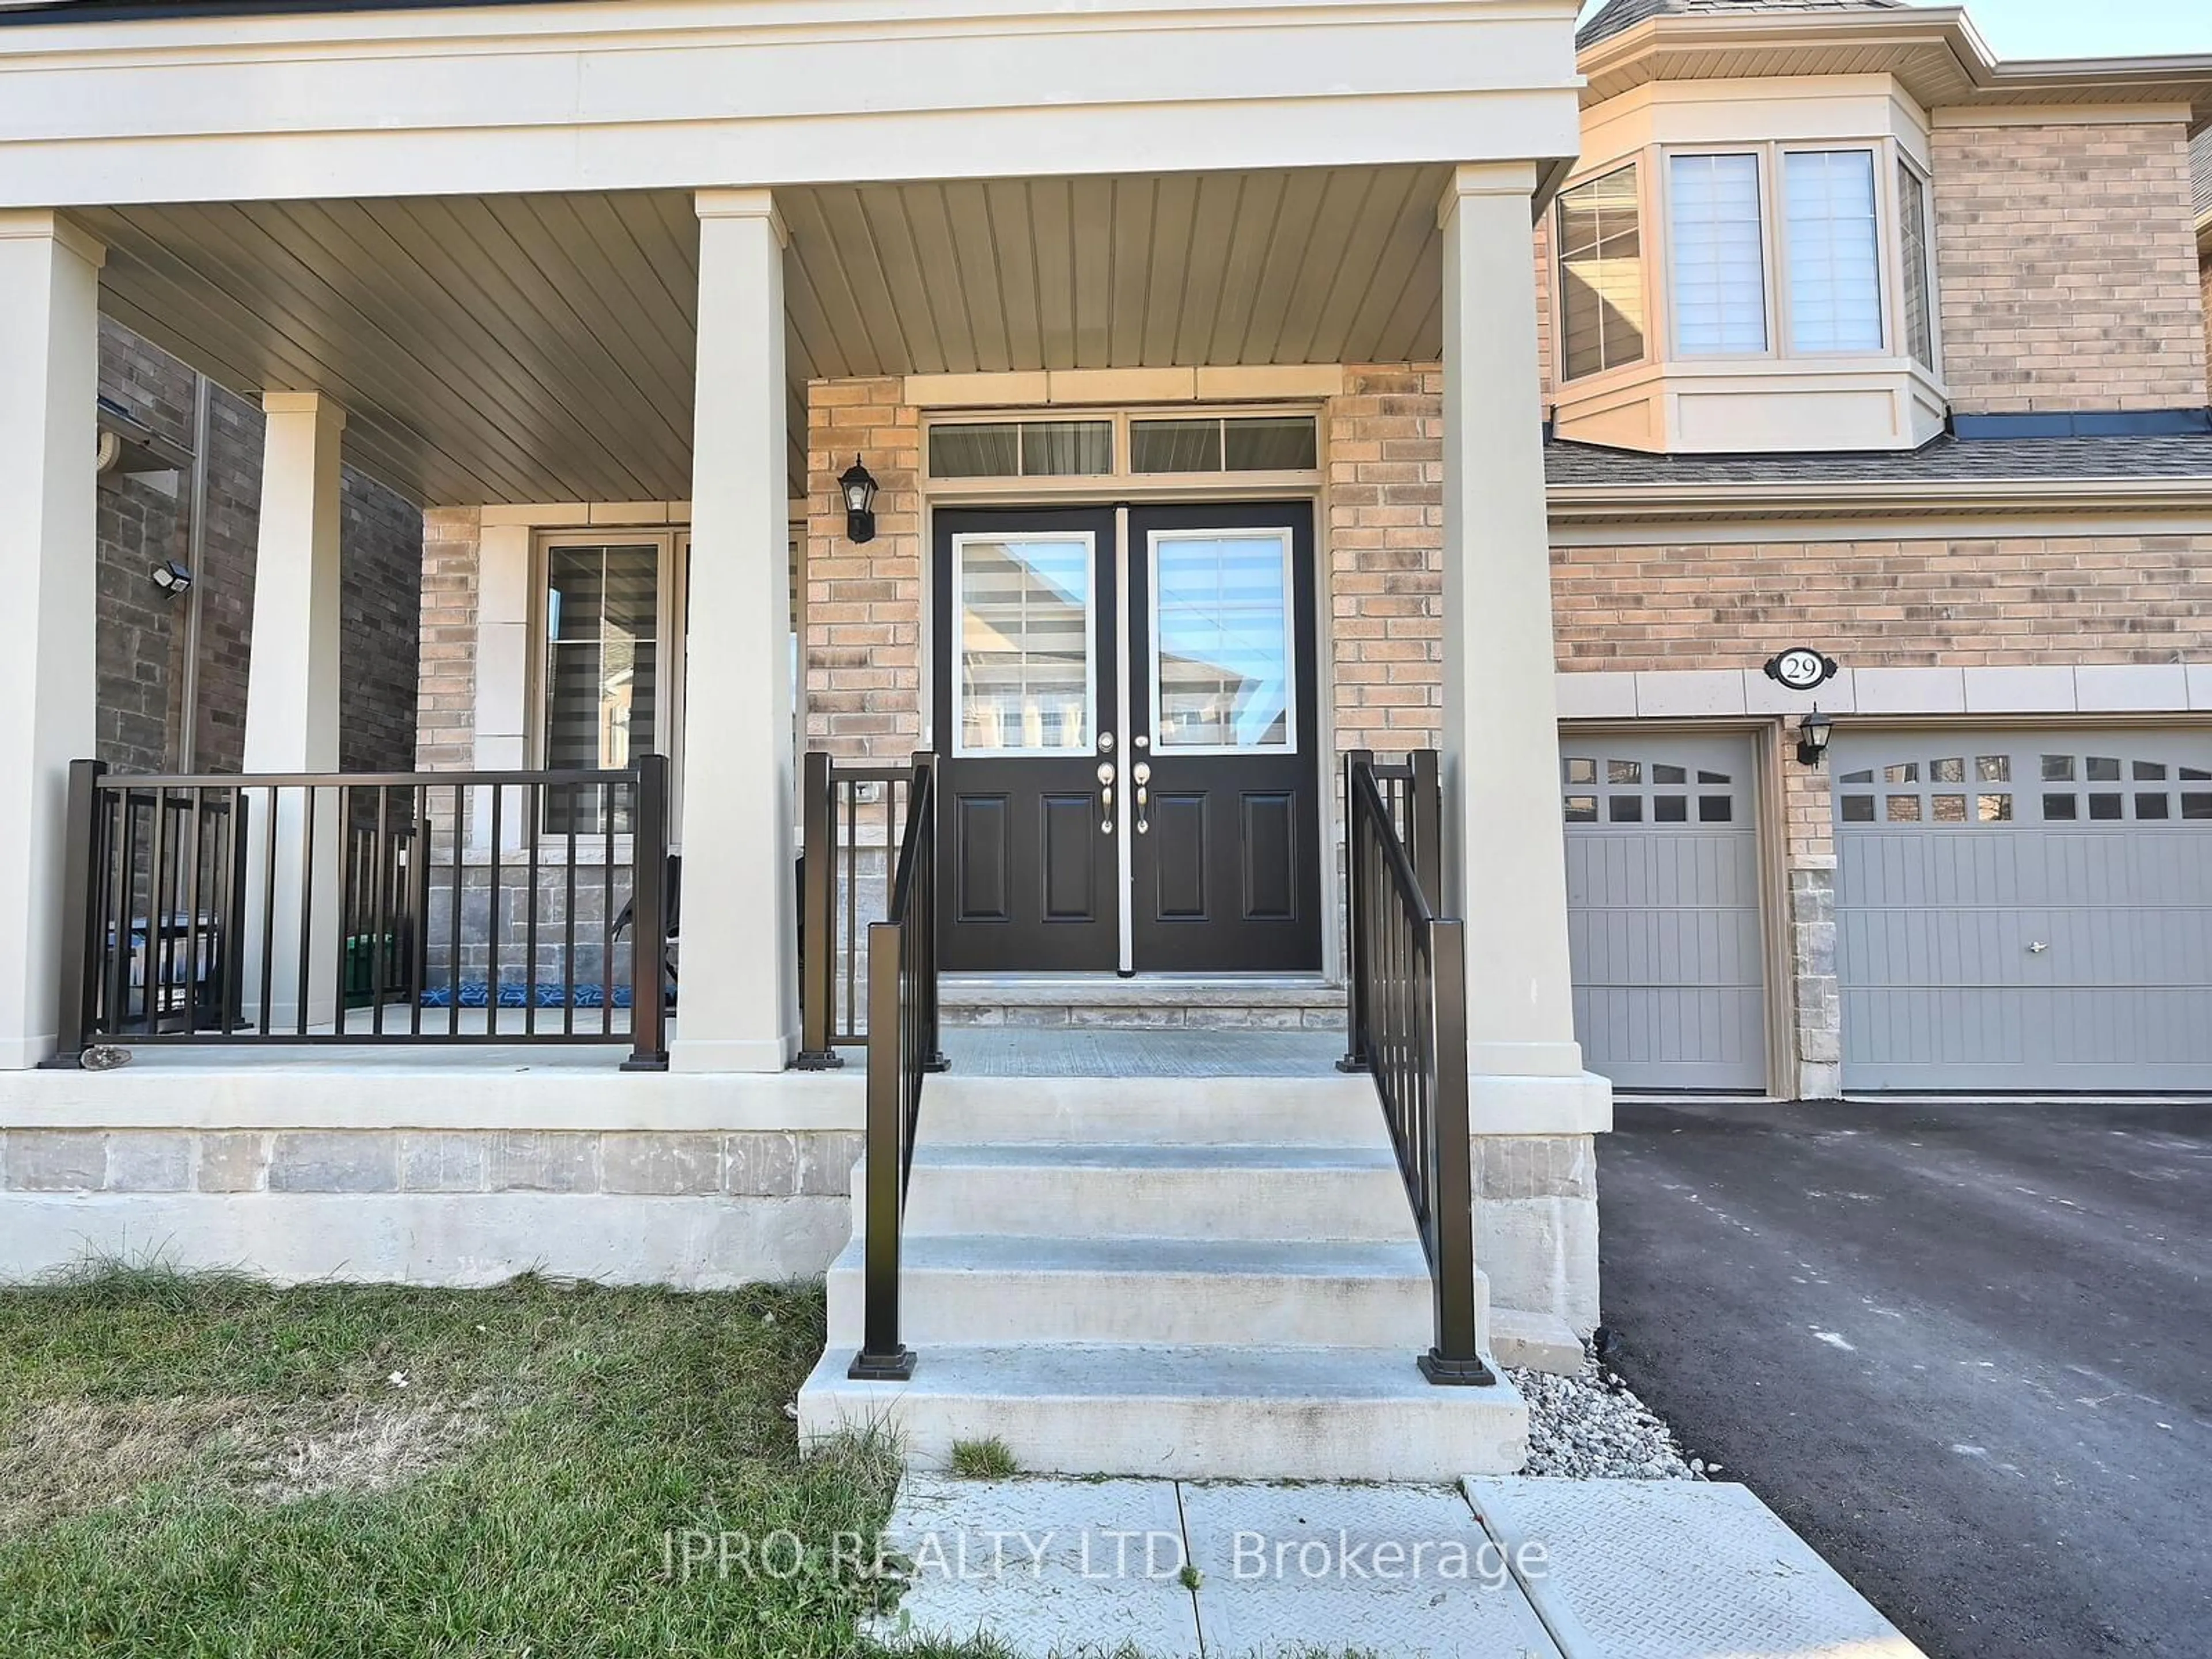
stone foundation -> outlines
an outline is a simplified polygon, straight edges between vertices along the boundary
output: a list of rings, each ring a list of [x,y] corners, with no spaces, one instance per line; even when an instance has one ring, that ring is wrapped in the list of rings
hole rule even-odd
[[[492,1284],[527,1270],[611,1283],[657,1283],[692,1290],[822,1273],[848,1234],[851,1175],[862,1140],[854,1131],[618,1132],[337,1130],[9,1129],[0,1142],[0,1279],[22,1279],[96,1257],[158,1261],[187,1269],[238,1268],[283,1283],[314,1279],[450,1285]]]

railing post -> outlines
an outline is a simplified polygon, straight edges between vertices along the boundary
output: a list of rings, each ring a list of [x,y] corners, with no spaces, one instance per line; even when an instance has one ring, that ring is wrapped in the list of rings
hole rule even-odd
[[[663,755],[640,756],[635,767],[635,791],[633,817],[631,1023],[633,1042],[631,1056],[621,1066],[627,1072],[665,1072],[668,1068],[665,968],[667,929],[668,761]],[[528,900],[533,918],[538,897],[534,884]],[[527,981],[534,986],[535,963],[529,964]]]
[[[1373,766],[1373,754],[1370,750],[1357,750],[1346,753],[1343,769],[1346,912],[1347,1040],[1346,1054],[1335,1063],[1339,1071],[1348,1073],[1364,1073],[1370,1068],[1364,1040],[1367,1028],[1367,967],[1362,935],[1364,918],[1370,897],[1363,890],[1361,861],[1358,856],[1356,828],[1358,815],[1356,779],[1360,768]]]
[[[921,1070],[933,1073],[948,1072],[951,1063],[942,1050],[937,961],[938,836],[939,801],[936,788],[936,756],[931,751],[915,751],[912,757],[914,788],[927,791],[927,811],[914,825],[917,842],[915,875],[920,901],[915,924],[921,930],[918,949],[925,968],[920,977]]]
[[[46,1069],[81,1069],[83,1052],[91,1046],[97,1003],[100,951],[92,937],[96,921],[94,855],[97,836],[98,781],[108,768],[98,760],[76,760],[70,763],[66,808],[59,995],[58,1045],[56,1054],[40,1063]]]
[[[853,1380],[904,1382],[913,1376],[916,1356],[900,1341],[900,1279],[904,1176],[904,1068],[901,1062],[900,981],[903,939],[902,923],[876,922],[868,927],[868,1060],[866,1093],[864,1273],[864,1344],[848,1370]]]
[[[1412,837],[1411,859],[1425,900],[1435,913],[1443,914],[1445,906],[1442,886],[1442,811],[1439,754],[1436,750],[1413,750],[1407,757],[1412,776],[1407,821]]]
[[[794,1064],[799,1070],[825,1070],[841,1067],[844,1063],[831,1043],[830,1030],[835,1014],[835,973],[836,956],[833,908],[836,881],[836,817],[831,757],[825,752],[811,750],[803,757],[801,778],[804,885],[801,910],[801,985],[802,1047]]]
[[[1428,924],[1435,1011],[1431,1023],[1435,1091],[1431,1103],[1433,1190],[1430,1195],[1436,1244],[1433,1273],[1435,1303],[1435,1346],[1418,1362],[1424,1375],[1433,1385],[1489,1387],[1498,1380],[1478,1353],[1465,991],[1465,929],[1462,921],[1437,920]]]

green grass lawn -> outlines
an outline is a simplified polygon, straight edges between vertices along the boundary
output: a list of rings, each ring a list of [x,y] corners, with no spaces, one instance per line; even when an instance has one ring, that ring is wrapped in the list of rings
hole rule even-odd
[[[240,1279],[110,1270],[49,1285],[0,1291],[0,1654],[12,1659],[77,1655],[337,1659],[846,1655],[859,1650],[854,1621],[880,1591],[865,1575],[832,1566],[837,1533],[874,1534],[887,1513],[897,1469],[888,1448],[856,1444],[801,1460],[788,1408],[823,1341],[819,1287],[757,1287],[711,1296],[525,1281],[482,1292],[327,1285],[281,1291]],[[684,1531],[765,1536],[782,1528],[812,1546],[803,1568],[781,1577],[682,1564]]]

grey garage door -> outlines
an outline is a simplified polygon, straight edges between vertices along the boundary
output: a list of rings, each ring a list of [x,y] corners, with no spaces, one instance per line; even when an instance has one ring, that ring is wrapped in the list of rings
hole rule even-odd
[[[1684,735],[1648,738],[1565,736],[1562,759],[1576,1025],[1588,1066],[1626,1089],[1763,1090],[1767,1080],[1753,752],[1748,738]]]
[[[1838,848],[1838,944],[1845,1085],[1867,1090],[2170,1090],[2212,1088],[2212,735],[2077,731],[1839,734],[1832,748]]]

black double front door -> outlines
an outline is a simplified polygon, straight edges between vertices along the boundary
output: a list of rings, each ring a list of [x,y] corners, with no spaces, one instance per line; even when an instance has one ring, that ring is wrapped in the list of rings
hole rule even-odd
[[[1299,973],[1322,966],[1312,507],[1294,502],[940,511],[934,515],[934,732],[941,761],[942,965],[951,971]]]

